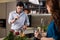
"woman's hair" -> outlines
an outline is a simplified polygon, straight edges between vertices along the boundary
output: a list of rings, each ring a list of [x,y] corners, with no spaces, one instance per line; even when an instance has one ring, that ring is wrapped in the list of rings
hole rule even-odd
[[[60,32],[60,9],[59,4],[59,0],[46,0],[46,6],[49,6],[50,7],[50,11],[52,15],[53,21],[54,19],[55,24],[58,28],[58,32]]]

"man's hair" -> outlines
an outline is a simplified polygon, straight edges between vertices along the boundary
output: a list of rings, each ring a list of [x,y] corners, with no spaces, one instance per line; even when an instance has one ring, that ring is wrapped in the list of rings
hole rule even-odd
[[[20,2],[17,2],[16,6],[22,6],[24,9],[24,5],[23,2],[19,1]]]

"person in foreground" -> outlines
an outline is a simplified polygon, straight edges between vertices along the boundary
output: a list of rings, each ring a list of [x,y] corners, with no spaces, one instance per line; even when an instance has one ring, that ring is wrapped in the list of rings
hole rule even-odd
[[[52,39],[56,40],[60,40],[60,11],[59,4],[59,0],[46,0],[46,6],[49,13],[51,13],[52,19],[52,20],[49,25],[48,28],[47,32],[46,39],[49,40],[49,38],[53,38],[50,40],[54,40]],[[44,40],[45,40],[45,39],[44,38]]]

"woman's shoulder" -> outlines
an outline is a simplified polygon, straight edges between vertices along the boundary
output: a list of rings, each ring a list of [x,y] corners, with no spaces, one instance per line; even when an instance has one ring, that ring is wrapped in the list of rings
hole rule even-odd
[[[54,24],[54,23],[53,19],[50,23],[50,24]]]
[[[49,29],[54,27],[54,21],[51,21],[48,27]]]

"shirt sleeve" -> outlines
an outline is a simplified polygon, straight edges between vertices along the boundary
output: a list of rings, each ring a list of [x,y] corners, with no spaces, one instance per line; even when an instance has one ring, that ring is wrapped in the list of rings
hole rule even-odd
[[[29,19],[27,15],[26,14],[25,25],[29,26],[30,22],[29,24]]]
[[[45,36],[49,38],[53,37],[54,33],[53,35],[54,29],[53,28],[54,24],[53,26],[54,22],[51,22],[48,27],[47,32],[47,36]]]
[[[8,22],[10,25],[10,21],[13,20],[13,16],[12,13],[9,13]]]

